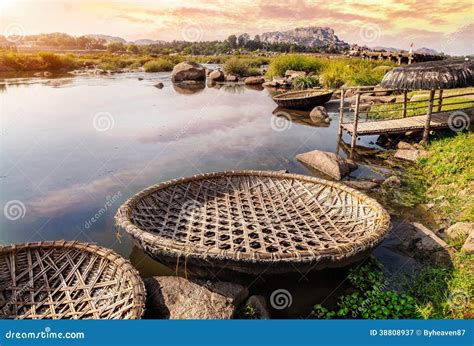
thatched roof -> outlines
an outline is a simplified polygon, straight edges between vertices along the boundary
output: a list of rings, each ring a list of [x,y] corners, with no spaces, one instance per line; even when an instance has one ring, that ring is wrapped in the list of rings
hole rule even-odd
[[[433,61],[429,62],[417,63],[393,69],[386,74],[381,83],[381,87],[389,89],[406,89],[415,90],[448,89],[474,86],[474,78],[473,74],[474,68],[474,62],[471,60],[462,60],[448,59],[450,60]]]

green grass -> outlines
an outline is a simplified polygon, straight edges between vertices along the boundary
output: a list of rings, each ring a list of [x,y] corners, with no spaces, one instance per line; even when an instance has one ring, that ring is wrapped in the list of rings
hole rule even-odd
[[[375,85],[379,83],[387,71],[395,66],[394,64],[386,61],[364,60],[356,58],[339,57],[332,59],[307,55],[295,54],[290,55],[282,55],[273,59],[269,66],[267,74],[269,77],[280,76],[284,76],[286,70],[291,70],[311,72],[321,79],[323,86],[329,88],[338,88],[344,85],[349,86],[362,85],[360,86],[371,85]]]
[[[168,60],[162,58],[158,58],[160,59],[151,60],[145,63],[143,66],[146,72],[155,72],[170,71],[174,68],[174,63]]]
[[[404,288],[408,294],[414,297],[417,303],[417,309],[422,318],[429,319],[462,318],[472,318],[474,305],[474,255],[456,254],[453,258],[453,268],[437,266],[429,266],[423,268],[416,273],[414,278],[406,279],[403,283]]]
[[[319,87],[320,85],[319,79],[317,77],[309,76],[299,76],[295,78],[294,78],[292,82],[293,88],[299,90],[300,90]]]
[[[393,119],[402,117],[403,104],[399,103],[392,104],[389,103],[385,104],[376,104],[372,106],[368,117],[375,119]],[[444,104],[442,104],[441,111],[447,111],[461,108],[474,107],[474,101],[472,98],[460,97],[454,97],[444,100]],[[417,108],[415,109],[407,109],[407,116],[423,115],[427,113],[428,105],[428,96],[414,102],[408,102],[407,108]],[[435,99],[433,107],[434,111],[438,111],[439,99]],[[454,104],[460,102],[468,102],[463,104]]]
[[[231,57],[224,63],[223,67],[224,73],[231,73],[236,74],[242,77],[255,76],[260,75],[260,67],[266,60],[261,58],[241,57]]]
[[[287,70],[301,71],[317,73],[322,69],[323,63],[322,59],[310,56],[294,54],[288,55],[283,55],[275,57],[270,64],[267,73],[268,77],[284,76]]]
[[[459,221],[474,221],[474,196],[472,192],[474,187],[474,133],[453,133],[431,141],[427,148],[429,155],[420,159],[416,165],[408,168],[403,180],[408,189],[405,194],[415,202],[422,203],[434,203],[433,214],[443,223],[447,226]]]

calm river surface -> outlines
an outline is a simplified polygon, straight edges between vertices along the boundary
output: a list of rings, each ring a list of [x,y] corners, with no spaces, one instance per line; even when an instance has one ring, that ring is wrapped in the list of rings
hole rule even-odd
[[[12,243],[62,239],[92,242],[115,250],[124,257],[130,258],[145,277],[165,270],[150,263],[140,250],[135,248],[127,236],[117,237],[113,217],[118,207],[129,197],[148,186],[165,180],[207,172],[244,169],[267,170],[288,170],[293,173],[312,174],[294,158],[296,154],[316,149],[335,152],[337,143],[337,114],[331,114],[332,122],[324,127],[311,126],[303,121],[289,121],[272,114],[276,107],[268,90],[258,90],[240,86],[225,86],[192,90],[178,89],[171,84],[168,73],[133,73],[108,76],[75,76],[49,79],[37,78],[0,79],[1,122],[1,207],[0,242],[4,244]],[[164,83],[162,90],[153,86],[160,81]],[[368,137],[363,139],[365,145],[375,139]]]

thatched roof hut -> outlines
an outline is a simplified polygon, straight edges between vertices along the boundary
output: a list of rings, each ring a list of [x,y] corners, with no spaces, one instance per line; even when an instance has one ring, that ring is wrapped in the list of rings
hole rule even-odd
[[[388,72],[384,77],[381,83],[382,88],[392,89],[425,90],[460,88],[474,86],[474,61],[470,60],[456,59],[418,63],[396,68]]]

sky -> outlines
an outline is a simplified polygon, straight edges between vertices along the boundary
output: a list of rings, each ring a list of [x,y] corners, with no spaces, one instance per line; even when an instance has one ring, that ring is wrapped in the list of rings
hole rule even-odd
[[[0,0],[0,33],[7,34],[11,33],[32,34],[56,32],[63,32],[74,35],[93,34],[104,34],[122,37],[129,41],[144,38],[166,40],[186,40],[190,41],[224,39],[231,34],[247,33],[253,35],[270,31],[282,31],[305,26],[326,26],[334,29],[339,38],[349,43],[355,43],[371,47],[380,46],[408,49],[412,42],[416,48],[427,47],[453,55],[474,54],[474,0],[378,0],[227,0],[137,0],[133,1],[63,0]]]

